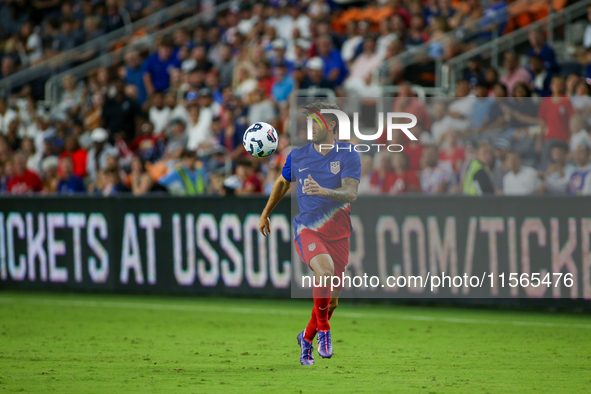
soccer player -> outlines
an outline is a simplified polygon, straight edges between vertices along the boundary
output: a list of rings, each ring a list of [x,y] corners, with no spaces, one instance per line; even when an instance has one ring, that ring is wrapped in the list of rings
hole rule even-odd
[[[334,135],[338,130],[337,116],[330,114],[323,114],[325,122],[320,122],[322,126],[313,121],[312,142],[291,151],[287,158],[281,174],[276,181],[259,223],[259,229],[266,236],[270,232],[270,213],[290,189],[292,181],[297,185],[297,199],[300,214],[293,220],[295,237],[294,244],[302,260],[314,271],[316,283],[313,288],[314,305],[311,318],[305,330],[296,337],[301,350],[300,361],[302,365],[314,365],[312,341],[318,332],[318,353],[322,358],[332,358],[333,352],[329,320],[338,304],[338,299],[343,287],[333,289],[331,295],[331,277],[335,275],[341,277],[348,263],[349,249],[349,238],[351,233],[350,206],[357,198],[361,169],[360,158],[351,143],[335,141]],[[338,105],[318,101],[306,107],[318,115],[322,109],[338,109]]]

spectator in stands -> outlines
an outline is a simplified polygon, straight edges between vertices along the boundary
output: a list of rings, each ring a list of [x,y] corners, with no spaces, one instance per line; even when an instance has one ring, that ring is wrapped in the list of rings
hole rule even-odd
[[[559,69],[556,59],[556,55],[554,49],[547,44],[544,32],[541,30],[537,29],[529,32],[529,42],[531,46],[527,54],[530,58],[534,56],[539,57],[542,61],[543,68],[548,71],[554,73],[558,71]]]
[[[234,71],[235,63],[232,54],[230,46],[226,45],[222,45],[220,48],[220,61],[217,66],[219,74],[221,86],[230,86],[232,83],[232,79]]]
[[[586,144],[581,144],[576,149],[574,156],[576,167],[571,176],[567,188],[567,194],[572,195],[591,195],[591,178],[590,149]]]
[[[506,159],[508,162],[509,171],[503,176],[503,193],[506,195],[530,195],[540,190],[541,183],[534,168],[521,165],[521,158],[517,152],[511,151],[507,153]]]
[[[499,104],[494,100],[488,97],[489,87],[486,82],[478,82],[476,86],[476,100],[472,108],[472,112],[470,118],[470,129],[467,131],[474,137],[482,136],[486,133],[489,135],[498,131],[505,121]]]
[[[294,88],[294,82],[292,77],[287,74],[287,67],[285,63],[279,63],[276,67],[276,76],[275,81],[272,87],[272,96],[274,100],[278,103],[285,103],[289,98]]]
[[[388,191],[389,194],[397,194],[420,191],[420,183],[416,171],[409,169],[409,161],[407,155],[403,152],[399,152],[392,155],[391,156],[393,171],[393,176],[390,182],[392,185]]]
[[[6,100],[0,98],[0,133],[6,135],[8,131],[9,126],[12,122],[17,120],[17,112],[10,108],[7,104]]]
[[[453,170],[454,175],[458,175],[461,167],[466,157],[464,149],[458,142],[459,138],[457,130],[451,129],[444,134],[439,155],[440,164],[447,166]]]
[[[61,165],[61,172],[62,174],[59,181],[56,192],[60,194],[64,194],[85,193],[87,189],[85,188],[81,178],[77,177],[73,172],[73,165],[71,157],[65,157],[60,161]]]
[[[187,137],[188,135],[187,148],[190,150],[196,150],[201,146],[210,144],[213,136],[212,136],[210,127],[213,116],[211,112],[208,108],[201,108],[197,102],[191,102],[188,109],[189,115],[189,121],[187,129]]]
[[[575,152],[577,147],[581,144],[585,144],[591,148],[591,138],[587,129],[588,129],[583,118],[580,114],[576,113],[570,118],[570,150],[573,154]]]
[[[477,84],[481,82],[485,82],[485,76],[482,57],[479,54],[469,59],[468,64],[468,70],[463,74],[463,79],[468,81],[472,89],[476,88]]]
[[[399,85],[400,90],[398,96],[394,101],[393,108],[393,112],[403,112],[410,113],[416,116],[417,120],[417,125],[421,127],[424,130],[430,130],[432,126],[432,120],[425,104],[416,97],[412,90],[412,86],[408,82],[404,82]],[[420,136],[420,134],[415,134],[416,138]]]
[[[531,80],[531,76],[529,72],[525,68],[520,66],[517,55],[513,52],[508,51],[504,53],[504,60],[505,74],[499,79],[507,88],[508,92],[508,96],[512,97],[515,95],[514,90],[515,86],[519,83],[529,83]]]
[[[570,118],[574,112],[570,99],[564,96],[565,84],[564,78],[560,76],[553,77],[551,85],[552,97],[544,99],[539,108],[538,118],[544,122],[542,156],[542,167],[545,168],[548,164],[550,147],[554,141],[561,141],[568,142],[570,137]]]
[[[530,86],[531,90],[538,96],[545,97],[552,95],[550,87],[553,75],[552,71],[545,68],[544,69],[543,60],[540,56],[536,55],[529,56],[529,62],[531,78]]]
[[[335,84],[331,81],[324,77],[324,63],[322,59],[318,57],[314,57],[307,62],[307,78],[300,85],[299,89],[310,89],[314,88],[335,90]]]
[[[150,175],[146,171],[145,164],[141,157],[135,154],[131,162],[131,171],[127,179],[127,187],[131,190],[133,194],[137,196],[146,194],[151,190],[154,185],[154,183]]]
[[[81,148],[80,147],[77,139],[75,135],[70,135],[64,138],[64,151],[60,154],[59,158],[60,162],[59,166],[61,170],[63,167],[62,161],[67,158],[71,159],[72,169],[72,174],[79,178],[83,179],[86,175],[87,151]]]
[[[432,125],[430,131],[433,142],[434,143],[439,146],[443,145],[445,136],[447,132],[453,129],[454,125],[454,121],[452,117],[447,115],[447,106],[445,101],[441,100],[432,102],[432,106],[433,120]]]
[[[552,194],[557,194],[561,195],[565,194],[572,174],[575,170],[575,167],[571,164],[567,162],[568,145],[561,141],[556,141],[551,148],[551,163],[546,170],[544,178],[544,190]]]
[[[14,58],[10,56],[6,56],[2,58],[2,59],[0,67],[0,79],[6,78],[10,76],[16,72],[17,70]]]
[[[250,105],[248,108],[248,123],[251,124],[255,123],[259,121],[270,123],[274,122],[277,116],[275,108],[271,100],[267,99],[264,90],[259,86],[250,96]]]
[[[138,97],[137,101],[141,106],[146,100],[147,95],[146,90],[144,83],[144,71],[142,67],[141,59],[138,52],[133,49],[125,54],[125,69],[124,67],[125,76],[124,76],[126,84],[135,86],[138,93]]]
[[[451,167],[444,167],[439,165],[437,148],[432,145],[426,145],[422,151],[422,168],[420,175],[420,180],[421,190],[425,193],[430,195],[447,193],[452,191],[455,181],[454,175],[450,172]]]
[[[192,196],[205,194],[209,184],[208,175],[202,163],[198,161],[195,152],[186,148],[182,153],[180,164],[166,175],[159,179],[158,183],[167,189],[171,194],[178,195],[185,195]]]
[[[125,86],[123,80],[116,79],[113,84],[115,91],[114,97],[105,101],[103,108],[101,119],[101,125],[110,132],[110,138],[113,142],[117,137],[121,137],[126,141],[131,141],[135,137],[137,124],[140,122],[141,109],[136,101],[131,99],[125,95],[124,88]]]
[[[105,169],[107,165],[107,158],[110,156],[118,156],[118,149],[108,143],[109,133],[103,128],[97,128],[91,132],[91,139],[93,143],[92,148],[88,151],[86,163],[86,171],[92,183],[97,181],[97,172],[102,169]]]
[[[379,152],[374,157],[374,169],[369,177],[370,191],[372,194],[387,193],[394,185],[394,174],[391,168],[391,163],[390,154],[387,152]]]
[[[456,97],[459,97],[449,105],[447,115],[451,117],[454,121],[454,129],[461,133],[470,127],[472,112],[472,110],[476,101],[476,96],[470,95],[470,86],[468,81],[464,80],[458,82],[456,90]]]
[[[40,173],[40,166],[42,157],[42,153],[36,150],[33,140],[30,138],[24,138],[21,142],[21,147],[20,153],[23,154],[27,161],[27,168],[33,172]]]
[[[144,84],[147,94],[151,95],[155,92],[160,92],[165,91],[169,88],[170,82],[170,68],[180,68],[181,65],[179,59],[174,56],[173,57],[174,43],[170,37],[164,37],[158,46],[157,52],[149,56],[143,63],[143,73]]]
[[[325,35],[318,38],[316,44],[317,54],[323,62],[324,69],[323,70],[323,76],[332,82],[336,85],[340,85],[344,80],[347,75],[347,68],[341,57],[340,51],[334,47],[331,38]]]
[[[164,97],[163,93],[159,92],[155,92],[152,96],[151,103],[148,113],[150,122],[152,123],[155,135],[160,135],[164,133],[167,126],[170,120],[171,114],[171,108],[164,105]]]
[[[381,87],[371,84],[373,72],[377,70],[383,60],[383,56],[376,52],[376,40],[371,36],[365,36],[363,46],[363,51],[355,60],[351,65],[349,75],[344,82],[344,89],[349,95],[367,97],[379,97],[381,94]]]
[[[411,16],[410,23],[405,40],[405,49],[412,52],[425,43],[429,40],[429,35],[424,31],[425,23],[423,18],[421,14],[416,14]]]
[[[490,195],[494,194],[495,190],[491,179],[490,166],[493,160],[492,147],[485,141],[481,141],[478,146],[476,157],[470,164],[464,177],[463,192],[464,194],[473,196]]]
[[[14,175],[10,176],[7,186],[8,193],[17,195],[28,194],[36,192],[41,192],[43,189],[43,184],[38,175],[28,169],[27,169],[25,157],[22,154],[18,153],[13,156],[14,164]]]

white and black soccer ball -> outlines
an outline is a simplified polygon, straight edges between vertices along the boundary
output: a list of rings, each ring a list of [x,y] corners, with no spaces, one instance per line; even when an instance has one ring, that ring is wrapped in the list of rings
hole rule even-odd
[[[243,139],[243,146],[248,153],[254,157],[259,158],[264,158],[269,156],[276,151],[278,144],[278,134],[274,127],[267,123],[263,122],[258,122],[251,125],[244,134]]]

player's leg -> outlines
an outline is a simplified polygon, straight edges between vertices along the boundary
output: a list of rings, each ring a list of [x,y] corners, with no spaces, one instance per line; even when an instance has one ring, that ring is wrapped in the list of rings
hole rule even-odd
[[[326,267],[326,259],[318,258],[315,257],[324,254],[329,257],[325,245],[315,232],[305,230],[296,235],[294,242],[296,250],[301,258],[309,267],[315,271],[315,285],[321,284],[325,281],[319,277],[321,276],[330,275],[329,267]],[[328,294],[324,294],[325,290],[321,290],[316,286],[313,287],[313,296],[315,300],[311,318],[305,330],[299,333],[297,338],[301,350],[300,361],[302,365],[314,365],[313,350],[312,342],[317,332],[319,310],[316,299],[319,295],[326,299],[326,306],[319,305],[327,314],[330,300],[330,278],[326,282],[328,285]],[[316,270],[311,263],[314,259]]]
[[[332,277],[334,274],[334,265],[331,255],[324,253],[315,256],[310,262],[310,267],[314,270],[316,278],[316,282],[313,289],[314,305],[317,321],[318,349],[319,355],[324,358],[330,358],[333,354],[332,344],[329,321],[328,320],[329,308],[331,297],[331,289]]]
[[[331,298],[329,306],[329,310],[328,319],[330,320],[334,311],[338,306],[338,300],[340,296],[342,289],[333,289],[332,293],[331,294]]]

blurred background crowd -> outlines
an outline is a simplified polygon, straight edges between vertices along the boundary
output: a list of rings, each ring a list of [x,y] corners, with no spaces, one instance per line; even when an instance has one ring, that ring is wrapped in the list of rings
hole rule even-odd
[[[392,0],[357,2],[310,0],[239,2],[214,16],[209,22],[178,30],[155,41],[151,51],[125,51],[116,65],[94,69],[83,78],[64,76],[60,101],[41,109],[38,93],[26,84],[0,100],[0,193],[93,194],[100,195],[162,193],[181,195],[248,195],[269,193],[290,150],[290,100],[295,95],[350,97],[379,97],[384,81],[398,87],[392,110],[416,114],[420,124],[412,130],[418,142],[399,135],[393,142],[404,146],[403,153],[362,155],[361,194],[425,193],[430,194],[591,194],[590,156],[591,98],[591,23],[587,26],[582,43],[578,43],[568,64],[556,55],[543,30],[530,30],[529,43],[522,53],[504,52],[500,67],[490,68],[477,56],[471,58],[466,72],[457,84],[454,98],[418,98],[411,86],[433,84],[432,63],[406,69],[392,59],[427,44],[431,56],[453,57],[490,40],[494,32],[501,34],[545,16],[549,5],[559,11],[568,1],[532,2],[528,21],[511,19],[504,0]],[[118,28],[173,4],[164,0],[52,1],[0,0],[0,39],[2,51],[0,78],[4,78]],[[242,148],[242,136],[249,124],[259,121],[271,123],[280,134],[278,152],[265,160],[251,158]],[[436,40],[449,31],[479,19],[478,33],[465,40]]]

